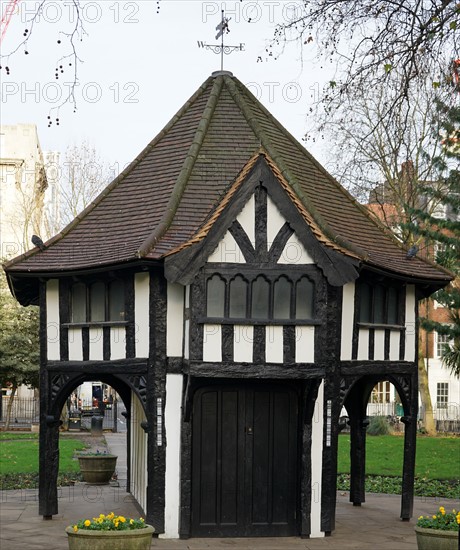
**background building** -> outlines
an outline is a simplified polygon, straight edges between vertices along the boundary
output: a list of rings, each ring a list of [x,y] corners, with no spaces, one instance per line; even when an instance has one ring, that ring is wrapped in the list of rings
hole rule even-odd
[[[13,257],[31,248],[31,237],[35,233],[45,240],[59,229],[60,218],[59,183],[59,153],[55,152],[43,153],[40,144],[36,124],[1,125],[0,130],[0,255],[3,260]],[[17,399],[32,398],[34,392],[26,386],[19,386],[17,393]],[[10,389],[4,386],[1,394],[8,396]]]

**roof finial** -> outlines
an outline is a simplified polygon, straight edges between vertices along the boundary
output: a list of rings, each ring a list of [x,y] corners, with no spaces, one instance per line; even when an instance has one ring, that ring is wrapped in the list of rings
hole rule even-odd
[[[215,37],[216,41],[221,37],[221,43],[219,44],[209,45],[202,41],[198,41],[198,47],[210,50],[216,53],[220,53],[221,59],[221,66],[220,70],[223,71],[224,60],[224,53],[229,54],[236,50],[243,51],[245,44],[241,43],[236,46],[224,45],[224,35],[230,33],[229,26],[229,22],[231,18],[225,17],[224,9],[222,12],[221,21],[216,27],[217,33]]]

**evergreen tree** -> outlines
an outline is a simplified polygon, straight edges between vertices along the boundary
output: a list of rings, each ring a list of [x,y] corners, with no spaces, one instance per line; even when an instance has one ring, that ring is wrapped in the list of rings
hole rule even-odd
[[[422,327],[429,331],[436,330],[440,335],[445,335],[452,343],[445,346],[442,358],[444,366],[450,369],[455,375],[460,377],[460,106],[450,107],[440,100],[437,103],[437,111],[442,120],[442,136],[443,154],[435,159],[435,164],[439,175],[439,179],[444,183],[441,187],[428,184],[424,185],[421,190],[428,201],[438,201],[439,205],[434,214],[430,215],[426,210],[414,210],[419,223],[411,224],[411,229],[426,246],[433,251],[433,256],[437,263],[453,272],[456,278],[449,286],[436,292],[433,297],[440,305],[449,311],[450,323],[441,323],[428,318],[422,319]]]

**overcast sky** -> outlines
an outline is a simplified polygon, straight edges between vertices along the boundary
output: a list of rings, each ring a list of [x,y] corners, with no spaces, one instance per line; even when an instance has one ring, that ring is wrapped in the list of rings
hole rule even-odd
[[[244,50],[224,56],[224,69],[232,71],[268,108],[279,121],[300,140],[307,129],[306,116],[323,83],[331,74],[331,68],[312,63],[315,54],[310,44],[301,51],[299,43],[288,45],[278,59],[268,54],[267,46],[276,22],[289,19],[300,2],[280,1],[207,2],[186,0],[147,0],[125,1],[105,0],[82,2],[81,15],[86,33],[76,44],[82,62],[78,67],[77,112],[68,104],[54,110],[68,94],[73,68],[68,66],[68,60],[56,63],[60,55],[69,53],[69,42],[63,32],[70,32],[75,15],[71,0],[47,0],[42,14],[35,24],[27,45],[1,64],[9,66],[10,74],[1,70],[1,119],[3,124],[37,123],[42,149],[65,151],[66,147],[87,140],[94,145],[102,158],[121,168],[138,154],[214,70],[220,69],[220,56],[197,46],[199,41],[215,45],[216,26],[220,20],[220,11],[223,6],[230,21],[230,33],[224,38],[228,45],[244,44]],[[20,0],[5,34],[2,46],[3,55],[15,48],[22,39],[26,29],[31,30],[30,19],[40,2]],[[48,127],[47,115],[60,118],[60,125]],[[320,148],[310,143],[308,149],[322,161]],[[54,79],[56,65],[59,70],[59,80]],[[60,64],[65,72],[60,74]]]

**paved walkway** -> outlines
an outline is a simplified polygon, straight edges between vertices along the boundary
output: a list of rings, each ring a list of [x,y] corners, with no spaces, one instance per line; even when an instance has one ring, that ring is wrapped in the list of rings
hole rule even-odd
[[[124,490],[123,481],[126,477],[126,465],[124,450],[124,434],[106,434],[108,448],[119,456],[117,471],[121,486],[90,486],[82,484],[59,489],[59,514],[49,521],[45,521],[38,514],[37,490],[0,491],[0,550],[59,550],[68,548],[64,528],[78,519],[112,512],[130,517],[139,515],[132,498]],[[331,550],[416,550],[416,543],[413,529],[414,521],[406,522],[399,521],[400,496],[368,494],[366,503],[361,507],[353,507],[348,501],[348,493],[339,492],[338,499],[336,529],[332,536],[320,539],[281,538],[237,539],[201,539],[179,540],[153,539],[151,549],[184,550]],[[460,501],[415,498],[414,518],[422,514],[432,514],[441,504],[448,508],[460,508]]]

